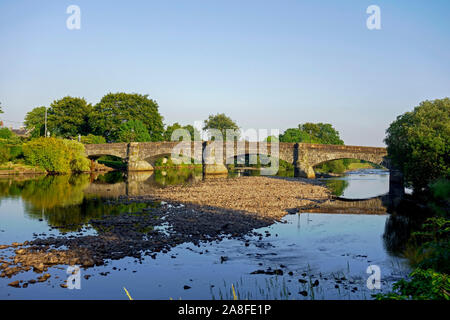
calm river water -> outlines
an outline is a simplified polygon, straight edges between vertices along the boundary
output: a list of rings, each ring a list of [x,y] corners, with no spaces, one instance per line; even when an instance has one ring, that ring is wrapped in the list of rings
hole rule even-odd
[[[141,264],[131,257],[109,262],[105,265],[81,271],[81,289],[64,289],[59,286],[68,276],[65,265],[48,269],[52,277],[46,282],[34,284],[25,289],[8,287],[12,279],[0,278],[0,299],[128,299],[123,288],[127,288],[133,299],[232,299],[231,285],[233,284],[240,299],[370,299],[372,294],[388,291],[393,283],[408,274],[409,268],[405,260],[395,254],[395,235],[389,226],[398,222],[387,214],[341,214],[323,212],[287,215],[282,222],[256,231],[269,234],[262,242],[248,237],[251,245],[247,246],[240,240],[224,240],[220,242],[203,243],[200,247],[187,243],[178,246],[166,254],[158,254],[156,260],[146,256]],[[77,236],[96,232],[87,225],[90,219],[107,214],[115,214],[136,208],[125,205],[115,206],[105,204],[104,199],[176,183],[194,183],[202,177],[192,172],[159,172],[128,177],[128,181],[119,171],[95,177],[89,176],[72,176],[44,177],[23,180],[0,179],[0,245],[31,240],[36,237],[57,236],[61,234]],[[337,196],[356,199],[375,197],[388,192],[389,173],[379,170],[362,170],[347,174],[342,178],[324,179]],[[367,268],[372,265],[379,266],[381,271],[381,290],[368,290],[366,283],[368,277]],[[268,270],[282,269],[284,275],[250,274],[257,270]],[[53,227],[73,224],[86,223],[86,227],[81,230],[62,229]],[[14,279],[27,281],[37,277],[31,272],[18,274]],[[141,208],[144,204],[131,204]]]

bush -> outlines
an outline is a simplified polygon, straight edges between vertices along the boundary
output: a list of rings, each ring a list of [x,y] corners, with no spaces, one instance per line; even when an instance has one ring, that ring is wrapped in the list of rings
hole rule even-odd
[[[19,144],[15,144],[11,139],[5,140],[7,139],[0,139],[0,163],[4,163],[8,161],[12,161],[22,157],[23,155],[22,150],[22,146]]]
[[[8,139],[12,138],[13,134],[12,131],[11,131],[7,128],[0,128],[0,138],[3,139]]]
[[[431,184],[430,187],[431,193],[432,191],[433,197],[437,200],[447,200],[447,202],[450,198],[450,180],[446,179],[439,179]]]
[[[340,174],[345,172],[346,168],[342,159],[338,159],[340,160],[334,160],[326,162],[315,167],[320,171],[330,173]]]
[[[10,156],[10,160],[14,160],[23,157],[23,154],[22,145],[13,145],[9,147]]]
[[[40,167],[51,173],[63,173],[89,171],[90,169],[90,164],[84,153],[84,146],[76,141],[66,140],[55,138],[38,138],[24,144],[23,149],[25,160],[27,164]]]
[[[373,295],[378,300],[408,300],[412,299],[417,300],[450,300],[450,277],[446,274],[436,272],[431,269],[426,270],[420,269],[415,269],[410,275],[411,279],[408,281],[403,279],[397,282],[393,286],[394,292],[383,294]]]
[[[68,157],[70,160],[70,168],[72,172],[83,172],[90,171],[90,162],[85,155],[85,150],[84,145],[80,143],[73,140],[62,140],[69,152]]]
[[[86,135],[88,136],[82,136],[81,139],[81,143],[86,144],[104,144],[106,143],[106,139],[102,136],[98,136],[91,134]]]
[[[0,164],[3,164],[9,161],[10,157],[10,153],[9,148],[5,147],[1,145],[0,146]]]

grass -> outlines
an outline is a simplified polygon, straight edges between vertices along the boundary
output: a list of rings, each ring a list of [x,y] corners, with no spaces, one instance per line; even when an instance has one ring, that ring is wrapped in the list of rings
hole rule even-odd
[[[347,167],[346,171],[350,171],[362,169],[368,169],[375,168],[377,167],[370,163],[350,163]]]

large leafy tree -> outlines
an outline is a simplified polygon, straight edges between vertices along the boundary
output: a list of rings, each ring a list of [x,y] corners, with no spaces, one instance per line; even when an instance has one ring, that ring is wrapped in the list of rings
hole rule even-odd
[[[208,131],[212,129],[216,129],[218,130],[222,133],[223,139],[224,140],[226,140],[226,130],[228,129],[235,130],[239,130],[239,126],[229,117],[222,113],[223,114],[210,115],[207,120],[204,121],[204,125],[203,130],[207,130]]]
[[[339,133],[331,124],[323,123],[304,123],[306,124],[299,125],[299,129],[305,133],[307,133],[312,139],[317,141],[322,144],[344,145],[344,141],[340,139]]]
[[[432,181],[441,177],[450,178],[450,98],[445,98],[440,100],[426,101],[422,102],[411,112],[407,112],[399,116],[389,127],[386,132],[387,134],[385,141],[387,145],[389,156],[395,165],[403,172],[407,185],[412,186],[415,192],[420,192],[427,188],[428,184]]]
[[[122,123],[132,120],[140,120],[147,128],[152,141],[162,141],[164,130],[163,119],[158,110],[158,104],[147,95],[122,93],[109,93],[103,97],[99,103],[94,106],[92,114],[90,118],[90,122],[95,134],[104,136],[109,141],[116,141],[118,138],[119,129]]]
[[[334,129],[331,124],[317,123],[304,123],[306,124],[301,124],[296,128],[289,128],[279,136],[281,142],[301,143],[299,142],[308,143],[331,144],[336,144],[341,145],[345,143],[340,139],[338,131]]]
[[[80,134],[84,135],[88,134],[90,130],[89,125],[89,117],[92,110],[92,106],[86,102],[85,98],[79,98],[67,96],[59,100],[55,100],[51,105],[48,111],[48,128],[52,134],[64,137],[74,137]]]
[[[279,136],[280,143],[281,142],[297,143],[302,142],[310,142],[310,137],[309,136],[309,135],[298,128],[290,128],[286,130]],[[315,141],[311,141],[312,142],[317,142]]]
[[[118,142],[147,142],[151,140],[151,138],[147,128],[143,122],[139,120],[129,120],[131,121],[124,122],[119,128],[117,139]]]
[[[36,107],[26,114],[24,123],[26,128],[31,131],[31,136],[34,137],[44,136],[45,134],[45,111],[46,107],[44,106],[40,106],[42,107]]]

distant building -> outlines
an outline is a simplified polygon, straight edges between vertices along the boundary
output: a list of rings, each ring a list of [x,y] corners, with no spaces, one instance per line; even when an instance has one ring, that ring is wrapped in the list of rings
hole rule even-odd
[[[18,136],[23,137],[29,137],[31,132],[32,131],[28,130],[24,127],[18,128],[20,129],[15,129],[11,127],[10,130],[15,134]]]

